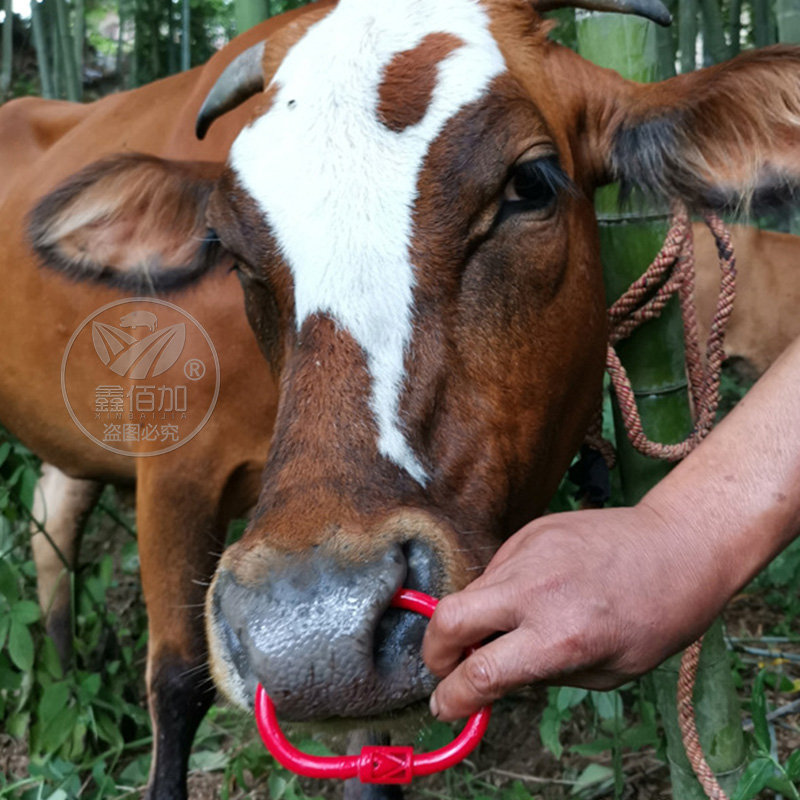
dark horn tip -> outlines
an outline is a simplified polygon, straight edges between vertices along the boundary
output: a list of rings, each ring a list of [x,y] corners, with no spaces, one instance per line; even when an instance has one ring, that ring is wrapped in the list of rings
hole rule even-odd
[[[210,121],[204,115],[200,115],[196,120],[195,131],[195,135],[198,140],[203,140],[205,137],[210,127]]]

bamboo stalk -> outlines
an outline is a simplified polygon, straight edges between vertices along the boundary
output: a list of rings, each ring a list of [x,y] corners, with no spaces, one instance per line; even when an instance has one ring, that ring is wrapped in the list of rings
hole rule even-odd
[[[10,96],[12,76],[13,60],[13,15],[12,0],[4,0],[4,19],[2,29],[2,58],[0,61],[0,100],[4,99]]]
[[[31,23],[34,45],[37,56],[37,64],[41,87],[41,93],[44,98],[51,99],[55,97],[52,81],[45,36],[43,26],[41,6],[38,0],[31,0],[30,4],[31,16]]]
[[[74,46],[69,24],[67,9],[65,0],[54,0],[56,12],[56,19],[59,44],[62,58],[61,62],[63,66],[67,98],[72,101],[80,101],[81,89],[74,57]]]
[[[679,43],[680,69],[681,73],[687,73],[695,70],[697,65],[696,55],[698,28],[698,12],[696,0],[679,0]]]
[[[800,43],[800,0],[775,0],[775,11],[779,41],[787,43]]]
[[[242,33],[262,21],[268,18],[271,10],[268,0],[234,0],[234,6],[235,16],[238,32]]]
[[[737,55],[741,49],[741,27],[742,5],[742,0],[731,0],[729,12],[729,49],[731,57]]]
[[[725,40],[722,14],[718,0],[700,0],[700,7],[703,24],[703,40],[704,66],[709,66],[726,60],[729,56],[729,50]]]
[[[181,44],[181,69],[185,71],[191,68],[191,46],[190,31],[191,15],[190,0],[182,0],[182,21]]]
[[[691,426],[679,305],[674,297],[658,319],[646,323],[616,348],[635,390],[645,433],[655,440],[673,443],[685,437]],[[613,302],[654,258],[664,240],[669,222],[663,209],[650,208],[638,213],[620,212],[617,187],[607,187],[596,194],[602,261],[605,266],[607,301]],[[738,712],[738,702],[722,636],[712,633],[704,646],[695,697],[701,741],[715,746],[712,768],[725,775],[725,781],[735,783],[744,766],[743,740]],[[656,36],[653,24],[637,18],[581,12],[578,18],[579,52],[599,65],[617,70],[627,79],[649,82],[659,78]],[[674,797],[680,800],[701,800],[706,797],[691,770],[686,771],[682,742],[677,724],[676,675],[666,667],[652,674],[667,737]],[[669,471],[671,465],[643,457],[631,447],[615,408],[618,454],[626,504],[634,504]]]
[[[80,89],[80,94],[82,94],[84,55],[85,25],[85,5],[84,0],[73,0],[73,31],[74,61],[78,78],[78,85]]]
[[[758,47],[768,46],[777,42],[776,35],[776,29],[773,20],[769,0],[752,0],[754,44]]]
[[[119,0],[118,5],[118,15],[119,21],[118,36],[116,52],[116,69],[120,88],[124,87],[125,84],[123,72],[123,49],[124,33],[127,22],[125,11],[125,0]]]

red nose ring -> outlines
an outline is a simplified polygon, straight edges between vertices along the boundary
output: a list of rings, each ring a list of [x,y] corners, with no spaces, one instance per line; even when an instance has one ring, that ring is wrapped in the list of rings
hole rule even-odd
[[[268,750],[282,766],[298,774],[313,778],[340,779],[358,778],[362,783],[393,784],[410,783],[413,777],[427,775],[442,771],[457,764],[473,751],[486,731],[492,707],[488,706],[471,716],[461,733],[448,746],[423,754],[414,754],[413,747],[365,746],[359,755],[324,757],[311,756],[295,748],[285,737],[279,725],[273,702],[259,683],[256,691],[255,714],[259,731]],[[399,589],[392,600],[392,605],[431,617],[438,602],[437,598],[409,589]],[[468,655],[473,651],[472,647],[466,651]]]

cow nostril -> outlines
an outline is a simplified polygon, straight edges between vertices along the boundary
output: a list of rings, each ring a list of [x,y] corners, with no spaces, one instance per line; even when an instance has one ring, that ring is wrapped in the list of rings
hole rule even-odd
[[[417,614],[401,609],[389,607],[379,620],[374,633],[373,649],[375,668],[379,674],[386,676],[418,661],[420,657],[421,646],[427,620]],[[407,565],[406,576],[401,586],[437,596],[441,582],[440,568],[437,559],[431,547],[418,540],[410,540],[402,545],[402,553]]]

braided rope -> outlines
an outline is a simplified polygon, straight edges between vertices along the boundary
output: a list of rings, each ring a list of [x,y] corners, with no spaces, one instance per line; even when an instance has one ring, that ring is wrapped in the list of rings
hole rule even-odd
[[[724,356],[724,333],[732,311],[735,294],[735,259],[728,231],[716,214],[705,212],[704,219],[716,241],[721,275],[719,296],[703,359],[701,354],[694,299],[695,265],[691,220],[685,206],[676,204],[673,208],[671,226],[662,248],[650,266],[609,309],[610,332],[606,363],[628,438],[635,449],[646,456],[667,461],[678,461],[685,457],[708,435],[714,424],[718,407],[721,367]],[[686,355],[686,367],[693,412],[693,429],[683,442],[672,444],[655,443],[644,434],[631,382],[613,346],[646,321],[658,317],[673,294],[678,294],[682,315]],[[686,649],[682,658],[677,691],[678,717],[683,743],[690,763],[707,796],[712,800],[728,800],[704,756],[696,725],[692,700],[702,642],[702,637]],[[586,442],[605,455],[609,444],[603,440],[595,419]]]

